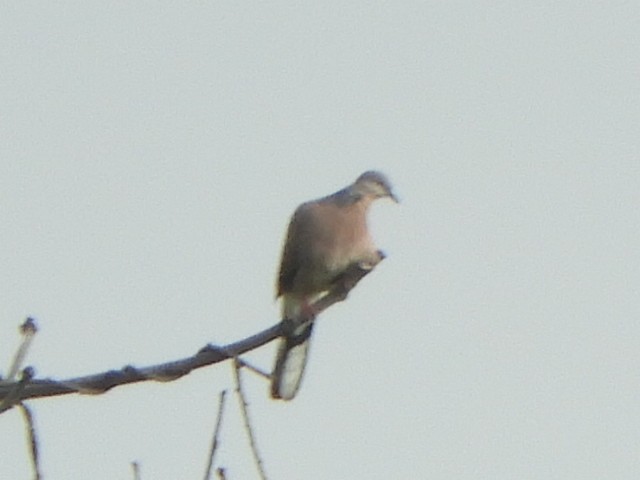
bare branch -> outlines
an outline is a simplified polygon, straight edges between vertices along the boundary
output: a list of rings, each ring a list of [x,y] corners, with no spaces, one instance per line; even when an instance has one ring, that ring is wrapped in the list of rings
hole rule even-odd
[[[140,368],[129,366],[92,375],[63,380],[39,379],[16,382],[0,382],[0,413],[23,400],[76,393],[89,394],[101,394],[117,386],[147,381],[170,381],[178,379],[194,370],[237,357],[242,354],[262,346],[281,336],[286,326],[284,321],[247,338],[224,346],[207,345],[192,356],[161,364]],[[328,293],[313,304],[312,308],[318,314],[338,302],[343,301],[360,280],[373,270],[373,266],[364,266],[354,263],[336,282],[334,287]],[[380,251],[380,261],[385,257]]]
[[[27,428],[27,434],[28,438],[33,470],[34,472],[34,479],[39,480],[42,478],[39,466],[38,442],[37,435],[34,424],[33,416],[31,411],[27,405],[20,403],[19,408],[24,416]]]
[[[256,466],[261,479],[263,480],[267,480],[266,474],[262,460],[258,452],[256,443],[248,411],[248,405],[242,388],[242,384],[240,374],[241,365],[236,361],[233,366],[234,370],[236,386],[236,392],[238,396],[245,428],[249,441]]]
[[[219,444],[218,440],[219,436],[225,403],[226,395],[226,390],[223,390],[220,394],[218,409],[218,413],[213,437],[211,446],[208,458],[208,462],[204,477],[204,480],[209,480],[211,477],[211,472],[213,464],[215,453]]]
[[[191,357],[143,368],[136,368],[132,366],[126,366],[119,370],[112,370],[98,374],[64,380],[41,379],[33,380],[26,386],[19,383],[0,383],[0,398],[3,402],[0,406],[0,413],[9,396],[12,400],[8,407],[24,399],[54,396],[74,393],[93,394],[103,393],[117,386],[151,380],[160,381],[171,381],[181,377],[196,369],[215,364],[259,347],[278,337],[280,332],[280,323],[255,335],[231,344],[222,347],[207,345]]]

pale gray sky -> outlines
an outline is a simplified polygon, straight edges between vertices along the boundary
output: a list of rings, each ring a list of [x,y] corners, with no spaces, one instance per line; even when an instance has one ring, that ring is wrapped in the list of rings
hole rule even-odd
[[[640,155],[640,5],[636,2],[253,2],[207,2],[194,4],[138,2],[5,2],[0,11],[0,369],[5,373],[18,340],[16,330],[27,314],[35,316],[41,328],[28,361],[41,376],[64,378],[133,364],[141,366],[190,355],[206,343],[238,340],[278,321],[273,282],[288,217],[299,202],[335,191],[369,168],[388,173],[404,203],[377,205],[371,216],[376,238],[389,257],[344,303],[325,312],[315,333],[309,367],[299,396],[291,404],[270,401],[263,379],[246,378],[259,444],[271,479],[636,479],[640,468],[640,254]],[[41,444],[42,468],[47,479],[131,479],[129,461],[140,461],[144,480],[201,478],[215,417],[219,390],[233,387],[230,367],[218,365],[172,383],[127,386],[98,397],[71,396],[33,401]],[[233,479],[256,478],[235,401],[230,401],[218,459]],[[21,416],[13,410],[0,417],[0,479],[30,477]],[[272,345],[250,356],[260,366],[271,368]]]

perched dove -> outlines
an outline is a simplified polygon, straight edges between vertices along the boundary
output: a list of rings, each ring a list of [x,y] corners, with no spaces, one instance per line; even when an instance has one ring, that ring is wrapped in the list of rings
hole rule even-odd
[[[273,398],[292,400],[299,389],[306,362],[315,314],[310,305],[333,287],[347,268],[355,263],[373,268],[381,259],[380,253],[374,244],[367,227],[367,212],[372,202],[379,198],[388,197],[398,202],[385,175],[376,171],[367,171],[358,177],[354,183],[329,196],[304,203],[297,208],[290,222],[283,250],[280,269],[277,281],[277,297],[282,297],[282,317],[292,323],[292,327],[289,333],[281,339],[272,375],[271,394]]]

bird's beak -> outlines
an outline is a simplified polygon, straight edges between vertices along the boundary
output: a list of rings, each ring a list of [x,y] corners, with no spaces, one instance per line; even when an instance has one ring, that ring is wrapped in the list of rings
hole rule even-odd
[[[400,202],[399,198],[396,196],[394,192],[389,192],[389,198],[391,198],[395,203],[399,204]]]

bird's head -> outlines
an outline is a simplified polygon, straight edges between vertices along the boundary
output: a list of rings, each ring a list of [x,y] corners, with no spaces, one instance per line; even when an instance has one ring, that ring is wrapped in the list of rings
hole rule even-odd
[[[398,204],[399,201],[393,191],[391,185],[387,177],[382,173],[378,171],[367,171],[358,177],[353,186],[356,192],[361,195],[369,197],[373,199],[388,197]]]

